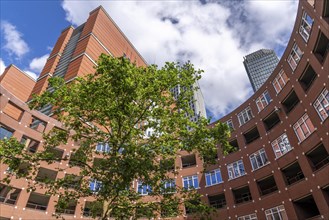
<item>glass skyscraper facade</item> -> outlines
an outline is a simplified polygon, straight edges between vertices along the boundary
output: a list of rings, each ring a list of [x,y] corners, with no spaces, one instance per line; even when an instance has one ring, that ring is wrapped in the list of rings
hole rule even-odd
[[[277,65],[279,61],[279,60],[276,54],[273,50],[267,49],[261,49],[257,51],[245,56],[243,62],[246,70],[254,92],[256,92],[264,83],[272,73]]]

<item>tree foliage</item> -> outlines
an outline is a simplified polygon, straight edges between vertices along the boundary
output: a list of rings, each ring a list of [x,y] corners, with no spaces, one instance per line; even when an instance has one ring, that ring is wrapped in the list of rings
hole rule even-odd
[[[217,154],[218,143],[224,149],[224,153],[230,149],[227,140],[229,133],[226,125],[220,123],[208,128],[209,120],[202,118],[194,123],[186,116],[194,114],[189,105],[196,87],[196,82],[201,76],[202,71],[196,70],[190,62],[181,65],[177,63],[167,63],[160,69],[156,66],[138,67],[125,58],[114,58],[103,54],[99,59],[95,74],[90,74],[67,83],[61,78],[54,77],[49,80],[50,89],[31,101],[30,107],[36,109],[51,104],[54,117],[62,123],[63,128],[56,128],[44,135],[44,151],[31,154],[22,153],[24,147],[14,139],[1,140],[0,145],[1,162],[9,165],[12,175],[17,175],[17,178],[24,177],[31,180],[31,190],[41,185],[47,189],[47,193],[53,195],[59,195],[57,209],[59,213],[69,207],[71,202],[81,197],[91,197],[96,201],[90,205],[91,215],[105,219],[110,216],[119,219],[136,219],[140,217],[176,216],[181,215],[182,205],[186,205],[190,210],[203,216],[210,214],[210,208],[200,200],[200,195],[194,190],[187,190],[176,186],[175,189],[163,187],[166,182],[174,180],[178,173],[173,168],[176,157],[183,151],[196,153],[208,163],[215,162],[209,155]],[[69,161],[69,167],[79,167],[80,173],[76,175],[67,175],[63,178],[50,181],[43,179],[32,181],[41,163],[45,161],[50,164],[58,162],[56,160]],[[53,149],[66,144],[71,140],[79,145],[70,147],[71,155],[56,159]],[[180,86],[181,94],[175,99],[169,89]],[[148,196],[142,196],[137,192],[138,182],[144,184],[139,186],[147,191]],[[24,173],[18,171],[22,163],[28,163],[29,171]],[[94,188],[90,190],[90,182],[94,183]],[[101,151],[95,151],[97,144]],[[10,180],[9,175],[4,180]]]

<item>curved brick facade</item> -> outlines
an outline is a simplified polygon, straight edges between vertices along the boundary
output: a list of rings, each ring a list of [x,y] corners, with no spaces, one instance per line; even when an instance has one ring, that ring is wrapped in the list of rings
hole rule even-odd
[[[329,55],[329,2],[320,0],[316,1],[300,1],[295,25],[288,45],[277,67],[264,85],[243,104],[220,120],[232,126],[231,144],[237,147],[237,150],[224,157],[218,149],[218,163],[207,168],[204,174],[202,160],[190,156],[183,152],[176,160],[176,166],[180,168],[176,180],[176,186],[183,186],[184,179],[193,178],[198,179],[198,187],[204,201],[217,208],[218,212],[212,219],[329,219],[329,121],[328,117],[329,111]],[[55,127],[61,127],[57,121],[38,112],[29,110],[27,105],[1,86],[1,113],[1,129],[17,138],[26,140],[29,151],[42,150],[42,131],[46,132]],[[1,184],[0,201],[0,219],[50,219],[54,209],[55,197],[43,197],[44,189],[37,189],[35,193],[26,192],[27,181],[12,179],[11,184],[17,188],[9,189]],[[82,210],[89,198],[80,198],[77,206],[64,215],[66,219],[85,218]],[[100,37],[85,33],[90,26],[88,22],[81,42],[88,36],[99,40],[91,42],[100,48],[97,53],[107,47]],[[63,156],[70,154],[76,143],[68,143],[68,145],[59,147],[58,151]],[[67,167],[67,163],[59,163],[49,166],[45,164],[40,165],[49,172],[57,167]],[[83,49],[84,55],[93,54],[89,47],[85,45]],[[67,170],[68,173],[78,173],[78,168],[72,167]],[[61,178],[65,177],[65,172],[57,172],[54,177]],[[44,87],[42,75],[37,82],[37,86]],[[6,165],[1,165],[1,176],[6,174]],[[32,121],[36,118],[44,122],[37,125]],[[117,31],[120,39],[127,42],[120,31]],[[126,43],[136,56],[139,56],[132,46]],[[122,54],[115,49],[112,53]],[[189,218],[188,212],[185,217]],[[113,50],[108,46],[109,51]]]

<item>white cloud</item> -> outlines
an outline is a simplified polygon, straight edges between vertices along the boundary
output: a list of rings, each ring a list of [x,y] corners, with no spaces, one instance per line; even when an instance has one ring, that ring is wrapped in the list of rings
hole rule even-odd
[[[19,59],[30,50],[27,44],[22,38],[22,34],[17,30],[15,26],[10,23],[6,21],[1,21],[1,31],[3,35],[5,42],[3,46],[4,49],[7,50],[10,55],[14,55]]]
[[[30,62],[29,67],[31,70],[36,72],[39,73],[41,72],[49,56],[49,54],[47,54],[43,55],[43,56],[32,59],[31,64]]]
[[[200,84],[205,100],[206,107],[217,118],[231,111],[249,97],[253,93],[243,65],[243,56],[262,48],[271,48],[275,49],[284,46],[287,42],[294,24],[294,19],[297,9],[297,1],[221,1],[202,4],[198,1],[104,1],[65,1],[61,4],[66,12],[66,19],[75,25],[79,25],[88,19],[89,12],[100,5],[104,7],[149,64],[155,63],[161,66],[167,61],[185,61],[190,60],[195,66],[205,71],[201,80]]]
[[[25,73],[34,79],[37,79],[37,74],[31,71],[27,70],[23,70]]]
[[[2,75],[6,67],[4,62],[0,57],[0,75]]]

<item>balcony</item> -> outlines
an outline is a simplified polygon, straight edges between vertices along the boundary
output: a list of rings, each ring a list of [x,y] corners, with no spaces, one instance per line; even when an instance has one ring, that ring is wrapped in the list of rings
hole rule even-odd
[[[239,150],[239,147],[237,139],[236,139],[229,141],[229,143],[230,147],[231,146],[230,150],[228,151],[229,155],[231,153],[233,153]]]
[[[314,48],[314,53],[317,58],[318,59],[320,63],[324,63],[323,62],[326,58],[328,54],[329,48],[329,41],[325,34],[323,34],[320,30],[320,33],[318,37],[315,49]]]
[[[317,75],[314,70],[310,64],[309,63],[299,79],[298,80],[301,86],[305,92],[309,89],[315,80],[317,76]]]
[[[307,157],[314,171],[315,171],[329,164],[329,155],[325,148],[323,144],[322,143],[316,147],[306,154]]]
[[[312,195],[308,195],[308,196],[298,199],[294,201],[293,202],[294,207],[299,219],[306,219],[308,220],[313,219],[317,219],[320,215],[317,205],[314,200]]]
[[[56,180],[57,172],[57,171],[52,170],[40,167],[39,171],[35,179],[37,181],[45,183],[52,182]]]
[[[282,104],[284,106],[284,110],[286,114],[287,114],[293,110],[294,108],[300,101],[297,95],[296,95],[295,91],[292,90],[283,101]]]
[[[251,201],[252,201],[252,197],[250,191],[249,186],[245,186],[237,189],[232,189],[232,191],[234,196],[235,202],[235,204],[240,204],[245,203]]]
[[[258,181],[257,180],[257,184],[261,195],[263,196],[269,194],[278,190],[275,180],[273,176],[270,176]]]
[[[75,210],[77,205],[77,201],[71,201],[73,200],[68,201],[64,201],[63,198],[60,198],[57,204],[56,210],[55,212],[60,214],[73,215],[75,214]],[[66,202],[68,203],[65,203]]]
[[[212,207],[218,209],[222,208],[226,206],[226,201],[224,193],[221,194],[213,195],[208,196],[209,204]]]
[[[0,202],[3,203],[13,205],[15,205],[18,198],[20,194],[21,190],[17,188],[15,188],[1,184],[0,185]]]
[[[292,185],[292,184],[302,180],[304,179],[304,175],[297,161],[287,167],[281,170],[283,175],[285,178],[286,185]]]
[[[103,212],[103,204],[99,202],[95,201],[91,202],[90,201],[86,201],[83,211],[83,216],[88,217],[101,217],[101,216]]]
[[[257,126],[254,127],[248,131],[243,134],[243,135],[245,139],[245,143],[248,144],[256,140],[260,137],[260,135],[258,131]]]
[[[182,168],[186,168],[196,166],[196,158],[195,154],[191,154],[193,155],[182,156],[181,159],[182,164]]]
[[[70,174],[66,174],[64,178],[63,187],[68,188],[74,189],[78,189],[81,185],[82,177],[76,175]]]
[[[264,123],[267,133],[268,132],[279,123],[281,122],[281,121],[278,115],[276,110],[272,112],[263,120],[263,124]]]
[[[47,210],[47,207],[49,202],[50,196],[45,195],[33,192],[30,195],[30,196],[26,205],[26,208],[40,210]]]

